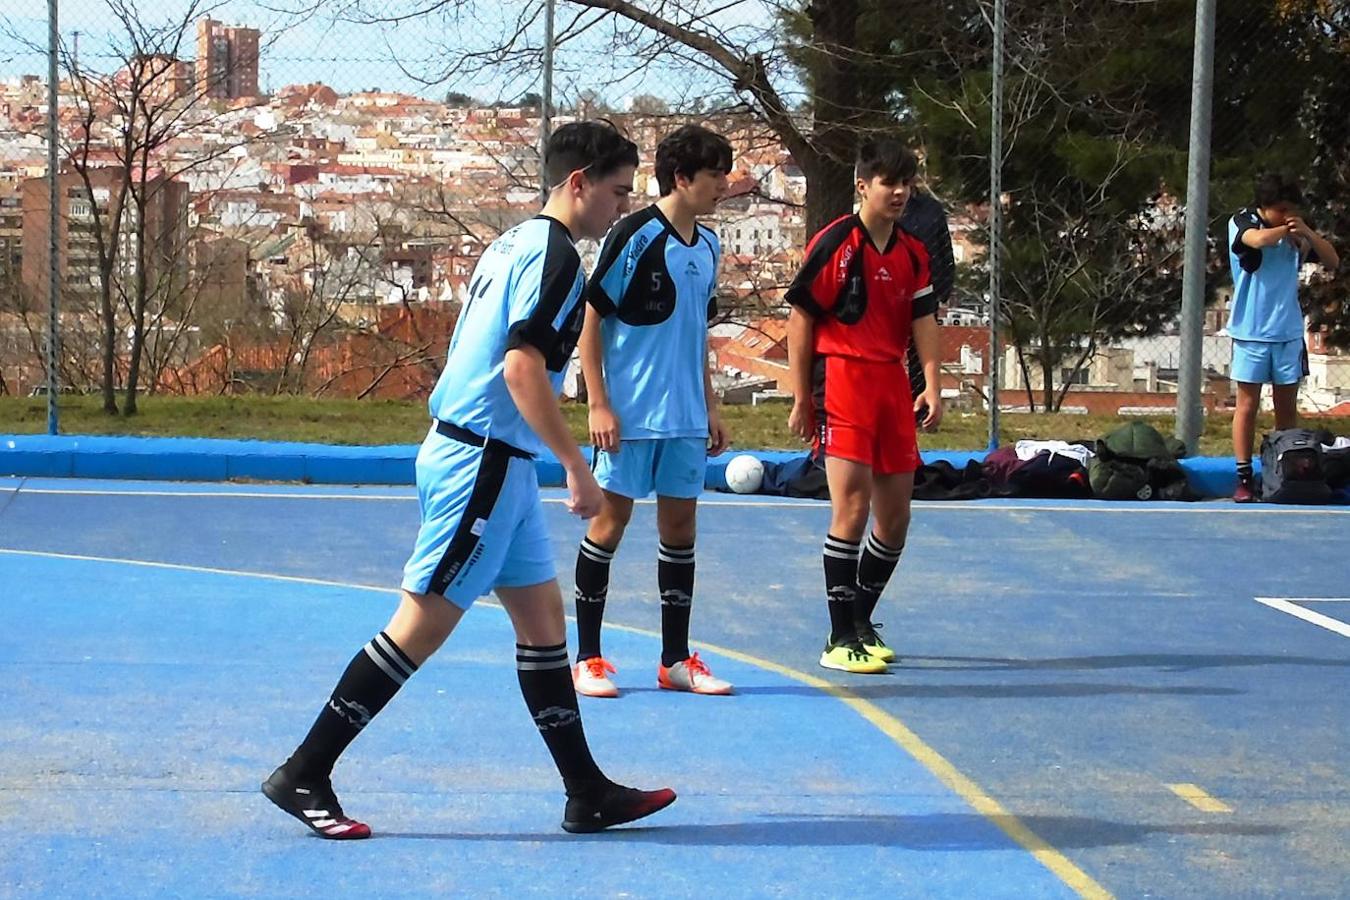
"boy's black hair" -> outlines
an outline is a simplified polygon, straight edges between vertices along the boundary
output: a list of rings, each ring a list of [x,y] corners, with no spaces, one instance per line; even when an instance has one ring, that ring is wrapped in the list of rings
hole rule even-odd
[[[855,170],[857,178],[868,181],[879,176],[887,183],[898,182],[912,178],[917,174],[918,162],[916,154],[898,140],[886,138],[866,139],[859,146]]]
[[[706,128],[696,125],[686,125],[666,136],[656,148],[655,173],[661,197],[668,195],[676,187],[676,174],[692,179],[700,170],[707,169],[728,174],[732,167],[733,153],[731,145],[726,138]]]
[[[1282,203],[1300,207],[1303,202],[1303,193],[1296,180],[1279,173],[1265,173],[1256,180],[1254,196],[1256,208],[1270,208]]]
[[[582,170],[590,181],[601,180],[625,165],[637,167],[639,161],[637,146],[608,121],[598,120],[570,123],[562,126],[551,134],[545,148],[544,163],[548,184],[553,187],[561,185],[573,171]]]

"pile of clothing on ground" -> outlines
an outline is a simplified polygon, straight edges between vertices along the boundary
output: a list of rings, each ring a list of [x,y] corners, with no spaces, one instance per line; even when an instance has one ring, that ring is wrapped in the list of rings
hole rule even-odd
[[[1145,422],[1131,421],[1101,437],[1088,440],[1025,440],[990,452],[983,461],[971,460],[960,468],[942,459],[924,465],[916,472],[914,497],[921,500],[969,500],[996,497],[1027,497],[1061,499],[1150,500],[1197,500],[1201,498],[1190,486],[1180,460],[1187,450],[1178,439],[1164,436]],[[1276,432],[1263,443],[1263,468],[1288,475],[1280,479],[1283,490],[1265,498],[1273,502],[1350,502],[1350,438],[1338,438],[1326,432],[1305,431],[1301,442],[1290,442],[1290,432]],[[829,499],[823,465],[809,454],[782,463],[766,463],[760,494]],[[1325,492],[1305,486],[1324,482]]]

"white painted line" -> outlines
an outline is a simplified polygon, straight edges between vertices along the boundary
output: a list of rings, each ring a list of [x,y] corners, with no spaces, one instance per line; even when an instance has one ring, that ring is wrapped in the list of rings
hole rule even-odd
[[[17,491],[24,494],[126,497],[158,497],[181,498],[313,500],[334,501],[352,500],[359,501],[394,501],[417,502],[416,494],[354,494],[310,493],[290,491],[283,492],[249,491],[178,491],[170,490],[30,488]],[[707,500],[703,506],[756,507],[791,507],[830,510],[824,502],[805,501],[757,501]],[[559,497],[542,497],[544,504],[565,505],[568,499]],[[655,499],[636,500],[637,505],[655,505]]]
[[[941,511],[1011,512],[1022,513],[1076,513],[1122,515],[1219,514],[1269,516],[1350,516],[1350,509],[1318,507],[1284,508],[1239,506],[1200,502],[1185,506],[1152,507],[1141,505],[1121,506],[1105,501],[1086,501],[1080,505],[1052,505],[980,502],[914,501],[924,512]],[[308,493],[300,491],[283,491],[273,492],[253,490],[230,491],[214,490],[193,491],[116,489],[36,488],[15,488],[9,492],[26,494],[101,496],[142,496],[146,497],[266,499],[341,501],[417,501],[415,494]],[[701,505],[706,508],[802,508],[829,511],[826,502],[799,499],[751,500],[722,499],[725,495],[710,493],[703,498]],[[561,505],[568,501],[560,497],[543,497],[544,504]],[[638,505],[655,505],[655,499],[636,500]]]
[[[1350,624],[1307,609],[1287,599],[1279,598],[1268,598],[1256,597],[1256,601],[1262,604],[1333,632],[1350,639]]]
[[[1297,604],[1331,602],[1350,602],[1350,597],[1292,597],[1270,598],[1263,598],[1257,597],[1257,601],[1274,600],[1281,600]]]
[[[152,490],[25,488],[18,492],[25,494],[103,496],[143,496],[148,497],[278,499],[331,500],[380,500],[414,501],[418,498],[413,494],[404,495],[378,494],[316,494],[297,492],[234,491],[176,491],[156,489]]]
[[[90,556],[73,554],[0,548],[0,554],[20,556],[117,564],[159,569],[240,577],[246,577],[312,585],[397,594],[398,589],[303,577],[237,570],[233,570],[123,558]]]

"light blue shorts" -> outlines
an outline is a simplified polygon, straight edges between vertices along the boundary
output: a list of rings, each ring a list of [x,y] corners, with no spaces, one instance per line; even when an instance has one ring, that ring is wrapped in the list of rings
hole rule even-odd
[[[615,453],[598,450],[595,459],[594,472],[599,485],[606,491],[633,499],[647,498],[654,492],[659,496],[687,499],[697,498],[703,492],[707,463],[707,439],[701,437],[627,440],[621,442],[620,450]]]
[[[1253,384],[1287,385],[1296,384],[1306,375],[1306,352],[1302,338],[1289,341],[1276,342],[1234,339],[1230,378],[1234,381]]]
[[[556,569],[542,507],[534,460],[508,454],[492,446],[482,448],[445,437],[432,429],[420,449],[415,463],[421,522],[414,551],[405,566],[402,587],[410,592],[440,594],[464,610],[497,587],[523,587],[555,580]]]

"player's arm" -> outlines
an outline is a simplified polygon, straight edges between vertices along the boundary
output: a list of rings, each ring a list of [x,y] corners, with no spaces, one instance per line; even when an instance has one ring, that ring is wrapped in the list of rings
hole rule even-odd
[[[1280,226],[1268,228],[1239,226],[1238,240],[1244,247],[1254,249],[1262,249],[1276,245],[1284,238],[1290,235],[1291,231],[1287,226]]]
[[[927,414],[922,423],[924,428],[934,428],[940,423],[942,412],[940,381],[940,343],[939,326],[935,314],[928,314],[914,320],[912,324],[912,337],[924,370],[925,382],[925,390],[915,401],[916,412],[921,408],[927,408]]]
[[[602,316],[595,306],[587,306],[579,346],[582,370],[587,392],[589,433],[594,447],[610,452],[618,452],[620,448],[620,424],[611,405],[603,369]]]
[[[817,319],[832,310],[843,287],[845,269],[835,257],[850,235],[852,225],[847,219],[840,219],[820,232],[808,243],[803,264],[786,293],[786,298],[792,308],[789,316],[787,336],[790,378],[794,395],[794,402],[789,418],[789,429],[805,441],[811,441],[815,427],[812,399],[812,377],[814,362],[814,333]]]
[[[1307,225],[1302,218],[1294,217],[1289,220],[1289,231],[1299,239],[1305,242],[1315,261],[1332,271],[1336,270],[1340,263],[1340,258],[1334,246],[1313,229]]]
[[[616,314],[629,289],[633,266],[629,264],[630,218],[616,226],[605,238],[597,262],[586,289],[587,306],[579,345],[583,375],[587,388],[588,410],[588,428],[593,446],[598,450],[616,453],[621,450],[621,425],[613,409],[603,367],[603,318]]]
[[[793,390],[794,400],[788,423],[791,431],[805,441],[811,440],[815,427],[812,403],[812,372],[814,361],[814,317],[799,307],[793,307],[789,315],[787,338],[790,378]]]
[[[570,511],[583,518],[590,518],[599,513],[602,500],[601,492],[562,414],[547,369],[543,353],[533,345],[523,343],[505,353],[504,378],[512,399],[524,420],[559,460],[566,472],[570,496],[568,506]]]
[[[921,424],[925,429],[936,428],[942,417],[940,374],[941,351],[938,322],[936,318],[938,298],[932,278],[930,258],[925,248],[920,245],[915,247],[915,279],[919,286],[912,298],[911,321],[911,337],[923,368],[925,379],[924,391],[914,400],[914,412],[925,409],[927,413]]]
[[[731,440],[730,433],[722,418],[719,399],[713,387],[711,354],[705,346],[704,359],[704,387],[709,429],[709,455],[718,456],[729,447]],[[720,244],[714,240],[709,243],[714,248],[713,265],[714,275],[708,298],[706,316],[710,328],[718,313],[717,294],[717,278],[720,271]]]
[[[704,385],[709,424],[709,456],[717,456],[724,452],[730,444],[730,433],[722,419],[720,408],[720,401],[716,394],[712,380],[711,354],[705,354],[704,367]]]
[[[508,330],[503,374],[506,386],[523,419],[563,465],[570,494],[568,510],[586,519],[598,514],[602,501],[601,492],[562,415],[550,376],[550,361],[554,371],[561,371],[573,348],[565,334],[571,332],[580,300],[580,259],[569,240],[551,231],[545,248],[520,260],[508,298]]]

